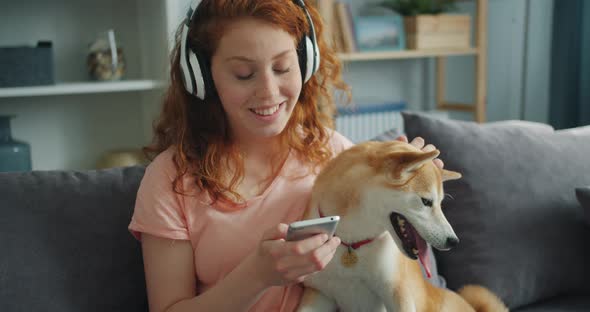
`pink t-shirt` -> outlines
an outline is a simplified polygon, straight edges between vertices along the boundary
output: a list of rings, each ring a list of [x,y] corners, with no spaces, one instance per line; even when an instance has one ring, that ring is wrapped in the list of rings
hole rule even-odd
[[[170,149],[157,156],[147,168],[138,190],[134,213],[128,230],[140,241],[142,232],[165,238],[180,240],[190,240],[194,251],[195,268],[199,283],[198,292],[202,293],[213,286],[230,272],[251,252],[255,249],[265,231],[279,223],[289,223],[300,219],[306,207],[315,177],[293,152],[289,154],[278,175],[261,195],[248,200],[243,208],[236,209],[220,202],[210,206],[207,196],[195,190],[196,196],[183,196],[173,192],[172,183],[176,175],[175,167],[172,158],[174,152]],[[287,287],[270,287],[249,311],[293,311],[298,306],[303,289],[298,285]],[[350,141],[335,131],[331,137],[330,144],[335,154],[353,145]],[[191,185],[187,178],[184,185]]]

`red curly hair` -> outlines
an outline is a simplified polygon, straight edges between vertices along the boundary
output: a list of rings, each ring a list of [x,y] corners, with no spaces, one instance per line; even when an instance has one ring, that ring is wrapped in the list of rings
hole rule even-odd
[[[173,190],[180,194],[184,193],[182,181],[187,175],[193,178],[199,189],[207,192],[213,201],[220,199],[232,202],[232,198],[241,200],[241,196],[234,191],[243,177],[244,169],[241,154],[232,145],[227,118],[217,95],[209,96],[203,101],[187,93],[184,88],[180,68],[180,44],[182,27],[178,28],[176,35],[176,45],[171,56],[171,83],[165,95],[162,111],[154,127],[155,136],[151,145],[144,148],[144,151],[151,160],[158,154],[172,147],[174,151],[174,161],[178,174],[174,181]],[[298,156],[314,170],[322,166],[333,156],[328,144],[329,136],[327,128],[332,128],[335,109],[332,97],[333,87],[343,91],[350,96],[349,87],[341,80],[341,65],[334,52],[323,38],[323,26],[318,11],[311,5],[306,5],[314,24],[321,62],[318,72],[302,86],[302,90],[289,121],[281,134],[281,142],[286,147],[296,151]],[[254,17],[281,28],[299,41],[309,29],[308,21],[303,10],[291,0],[203,0],[190,26],[189,37],[190,45],[202,48],[200,51],[209,61],[216,50],[226,25],[238,17]],[[236,168],[230,183],[224,182],[224,168]]]

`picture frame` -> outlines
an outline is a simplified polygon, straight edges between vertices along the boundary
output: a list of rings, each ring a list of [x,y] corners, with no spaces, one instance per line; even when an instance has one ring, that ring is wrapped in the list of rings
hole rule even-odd
[[[397,15],[369,16],[357,16],[355,19],[355,32],[358,48],[360,52],[382,51],[406,50],[406,41],[404,27],[404,22],[402,16]]]

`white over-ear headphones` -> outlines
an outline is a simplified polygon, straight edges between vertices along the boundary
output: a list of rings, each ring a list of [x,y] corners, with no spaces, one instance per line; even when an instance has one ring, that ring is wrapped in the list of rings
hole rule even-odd
[[[210,93],[214,91],[214,84],[211,77],[209,60],[198,54],[198,47],[190,47],[188,41],[188,33],[191,22],[202,0],[194,0],[191,4],[182,28],[180,63],[182,77],[186,91],[202,100]],[[303,9],[310,27],[307,34],[300,40],[297,48],[303,83],[307,82],[319,68],[320,60],[320,55],[318,45],[316,39],[315,28],[311,16],[307,10],[303,0],[294,0],[295,4]]]

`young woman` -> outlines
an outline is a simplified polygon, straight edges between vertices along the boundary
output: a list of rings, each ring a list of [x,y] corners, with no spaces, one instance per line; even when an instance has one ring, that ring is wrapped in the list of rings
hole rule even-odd
[[[147,150],[156,157],[147,168],[138,192],[134,214],[129,229],[142,243],[148,298],[151,311],[294,311],[303,291],[299,283],[307,276],[324,268],[332,257],[341,240],[320,235],[296,242],[285,242],[287,224],[301,218],[308,200],[314,179],[319,169],[338,153],[352,144],[342,136],[330,130],[333,107],[331,95],[332,88],[348,90],[341,79],[339,62],[322,38],[322,26],[317,11],[298,0],[204,0],[194,2],[185,23],[179,31],[171,66],[171,82],[161,115],[156,126],[154,143]]]

